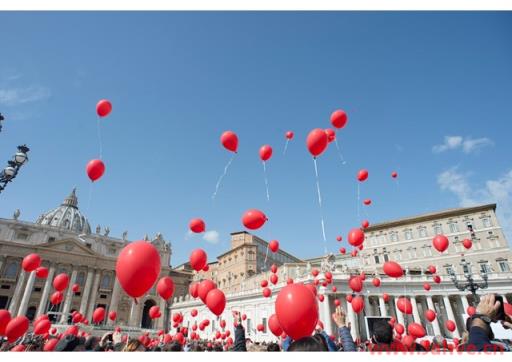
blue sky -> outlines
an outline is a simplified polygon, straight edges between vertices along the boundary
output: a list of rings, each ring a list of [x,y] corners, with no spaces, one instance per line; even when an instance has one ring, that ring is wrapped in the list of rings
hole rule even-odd
[[[270,219],[256,234],[267,240],[278,239],[282,248],[301,257],[313,257],[324,253],[312,160],[305,147],[305,137],[312,128],[329,128],[329,114],[340,107],[348,112],[350,122],[338,135],[347,164],[342,165],[333,144],[318,160],[329,251],[337,251],[336,234],[345,235],[364,218],[377,222],[456,206],[496,201],[503,226],[512,224],[511,108],[512,86],[512,13],[380,13],[374,12],[290,13],[0,13],[0,111],[8,118],[0,135],[0,153],[6,161],[20,143],[31,146],[30,161],[1,196],[0,217],[10,217],[20,207],[23,220],[35,220],[39,214],[58,205],[74,186],[78,187],[80,207],[92,225],[110,226],[112,236],[120,236],[127,229],[131,240],[161,232],[173,245],[173,266],[186,260],[191,249],[203,246],[212,259],[229,247],[229,232],[242,230],[241,215],[248,208],[260,208]],[[90,183],[84,171],[87,161],[98,156],[95,105],[101,97],[112,100],[114,111],[101,124],[106,175],[94,185],[88,205]],[[234,130],[240,138],[239,150],[214,204],[210,197],[230,154],[220,146],[219,137],[224,130]],[[361,168],[369,169],[370,179],[362,185],[361,197],[374,200],[357,218],[355,173]],[[259,146],[269,143],[275,151],[267,166],[271,202],[266,201],[262,166],[258,156]],[[187,234],[189,219],[202,216],[212,234],[209,241]],[[296,135],[283,157],[284,132],[292,129]],[[394,169],[400,173],[398,186],[389,175]]]

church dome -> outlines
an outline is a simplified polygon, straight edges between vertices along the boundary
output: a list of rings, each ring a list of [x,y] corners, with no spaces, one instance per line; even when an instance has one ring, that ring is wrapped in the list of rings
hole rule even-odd
[[[76,194],[76,189],[74,188],[69,196],[65,198],[62,204],[58,207],[41,215],[36,222],[38,224],[56,227],[70,230],[79,234],[90,234],[91,230],[90,226],[86,218],[81,213],[78,208],[78,200]]]

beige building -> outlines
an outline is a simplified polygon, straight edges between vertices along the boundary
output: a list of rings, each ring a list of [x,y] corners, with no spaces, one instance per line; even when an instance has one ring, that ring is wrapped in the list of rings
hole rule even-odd
[[[124,292],[115,278],[115,266],[117,256],[123,247],[129,243],[126,231],[121,239],[110,236],[108,226],[103,229],[99,226],[92,233],[89,223],[79,210],[75,189],[60,206],[40,216],[36,222],[19,221],[20,212],[16,211],[12,219],[0,219],[0,309],[6,308],[14,315],[27,315],[31,320],[42,314],[48,314],[54,323],[67,324],[70,320],[70,314],[74,311],[79,311],[90,321],[95,308],[102,306],[107,310],[117,312],[117,324],[135,328],[164,328],[164,318],[160,318],[156,323],[152,323],[148,316],[149,307],[159,305],[164,315],[166,308],[165,303],[156,293],[154,288],[136,304]],[[173,279],[176,286],[175,295],[186,295],[191,277],[190,273],[171,270],[170,263],[172,252],[170,243],[165,240],[161,234],[157,234],[150,242],[160,251],[162,265],[161,276],[170,275]],[[27,273],[21,269],[21,260],[30,253],[38,253],[43,260],[42,265],[48,268],[49,274],[46,279],[37,279],[35,272]],[[69,286],[64,292],[64,300],[59,306],[52,306],[48,299],[53,292],[52,279],[60,273],[66,273],[70,279]],[[71,286],[76,283],[80,288],[79,293],[72,293]]]

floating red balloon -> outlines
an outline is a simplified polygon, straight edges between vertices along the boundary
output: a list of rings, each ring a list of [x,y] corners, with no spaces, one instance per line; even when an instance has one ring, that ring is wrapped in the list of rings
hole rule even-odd
[[[440,252],[444,252],[447,249],[449,245],[449,241],[447,237],[443,235],[436,235],[433,240],[433,244],[434,248]]]
[[[391,177],[393,178],[397,178],[398,174],[396,171],[394,171],[391,173]]]
[[[105,165],[101,160],[97,159],[92,159],[94,160],[89,161],[87,165],[86,166],[86,172],[91,181],[93,182],[101,178],[103,175],[105,171]]]
[[[108,316],[111,321],[115,321],[117,318],[117,312],[115,311],[111,311]]]
[[[221,136],[221,142],[224,147],[228,150],[232,152],[237,152],[238,144],[238,138],[236,134],[234,132],[230,131],[225,131]]]
[[[351,303],[353,298],[353,295],[351,294],[347,294],[345,298],[347,302]]]
[[[324,295],[322,294],[320,294],[317,296],[320,302],[323,302],[324,300]]]
[[[331,115],[330,119],[331,123],[334,127],[339,129],[343,128],[347,124],[348,118],[346,113],[342,110],[335,110]]]
[[[384,302],[388,302],[390,297],[389,296],[387,293],[383,293],[382,297],[383,297]]]
[[[335,140],[336,136],[334,130],[328,128],[324,130],[327,136],[328,142],[329,143],[330,143]]]
[[[24,257],[24,258],[22,262],[22,266],[23,270],[27,272],[31,272],[35,270],[39,267],[41,263],[41,259],[39,255],[35,253],[33,253]]]
[[[266,280],[262,280],[260,284],[262,288],[264,288],[268,286],[268,281]]]
[[[408,299],[404,297],[400,297],[397,301],[397,306],[400,311],[405,314],[412,314],[412,305],[409,299]]]
[[[339,250],[342,255],[344,255],[346,253],[346,249],[343,247],[342,246]]]
[[[192,283],[191,283],[189,287],[189,293],[194,299],[198,297],[198,283],[196,282]]]
[[[36,270],[36,277],[39,278],[44,279],[48,277],[48,268],[44,267],[38,267]]]
[[[43,351],[48,352],[54,351],[54,350],[57,345],[59,341],[59,339],[55,338],[51,338],[53,339],[50,339],[44,344]]]
[[[173,294],[175,289],[174,283],[171,277],[167,276],[165,276],[160,279],[157,284],[157,291],[160,296],[165,300],[167,300],[172,297]]]
[[[469,316],[471,316],[475,314],[476,312],[476,308],[472,306],[468,306],[466,311]],[[505,303],[505,307],[507,304],[509,303]],[[509,314],[508,312],[507,314]]]
[[[271,268],[271,272],[275,274],[276,272],[277,274],[277,269],[278,269],[276,265],[274,264],[272,264]]]
[[[403,270],[401,266],[397,263],[393,261],[388,261],[384,263],[383,268],[384,273],[391,277],[396,278],[403,276]]]
[[[189,223],[189,227],[192,232],[197,233],[201,233],[205,231],[205,223],[202,219],[198,218],[194,218],[196,219],[192,219]]]
[[[362,290],[363,286],[363,282],[359,276],[354,276],[350,278],[349,282],[349,286],[355,293],[359,293]]]
[[[277,337],[279,337],[283,332],[276,315],[274,314],[273,314],[269,317],[268,322],[268,326],[271,332]]]
[[[92,318],[93,323],[99,324],[100,323],[105,319],[105,315],[106,313],[105,308],[101,307],[99,307],[95,309],[93,313]]]
[[[304,284],[290,284],[281,289],[277,297],[275,305],[275,311],[279,324],[285,333],[295,341],[303,337],[310,336],[314,330],[318,320],[318,304],[314,295]]]
[[[29,321],[27,317],[23,316],[19,316],[11,319],[8,323],[5,329],[5,336],[7,337],[9,344],[15,341],[26,333],[29,327]]]
[[[262,161],[266,161],[271,158],[272,154],[272,147],[269,145],[264,145],[260,147],[259,154],[260,158]]]
[[[191,315],[192,317],[196,317],[198,314],[198,313],[197,309],[192,309],[191,311]]]
[[[201,281],[198,286],[198,295],[203,302],[204,303],[206,303],[206,299],[208,294],[211,290],[216,289],[216,285],[212,280],[206,279],[202,281]]]
[[[191,254],[189,259],[191,267],[196,271],[201,271],[207,264],[207,256],[206,252],[202,249],[198,248],[198,249],[193,250]]]
[[[279,242],[276,240],[272,240],[269,244],[269,249],[274,253],[278,251],[279,249]]]
[[[438,284],[441,283],[441,277],[438,275],[434,275],[433,280],[434,282]]]
[[[463,245],[466,249],[470,249],[472,246],[472,241],[469,239],[464,239],[462,243]]]
[[[356,247],[362,244],[363,243],[365,238],[364,233],[361,229],[357,228],[354,228],[349,232],[348,237],[348,241],[351,245]]]
[[[456,323],[451,320],[446,320],[445,325],[446,329],[451,332],[454,332],[456,328]]]
[[[277,283],[278,279],[277,275],[276,274],[272,274],[270,277],[270,282],[275,285]]]
[[[80,285],[76,283],[74,285],[73,283],[71,290],[72,288],[73,293],[78,293],[80,290]]]
[[[340,242],[342,241],[342,236],[337,236],[336,239],[339,243]]]
[[[363,201],[364,205],[370,205],[372,203],[371,199],[366,199]]]
[[[324,152],[327,146],[328,142],[328,138],[324,130],[318,128],[313,130],[308,134],[306,142],[308,150],[315,158]]]
[[[363,229],[365,229],[369,227],[369,221],[367,220],[363,220],[362,224],[361,224]]]
[[[38,335],[42,335],[43,334],[48,333],[51,327],[51,323],[50,321],[46,319],[43,319],[34,324],[34,334]]]
[[[366,169],[362,169],[358,172],[357,177],[357,179],[361,182],[367,180],[368,176],[369,175],[367,170]]]
[[[69,278],[66,273],[61,273],[54,278],[53,283],[53,287],[58,291],[62,291],[67,288],[69,282]]]
[[[400,335],[404,333],[405,329],[403,325],[399,323],[398,323],[396,324],[395,324],[394,328],[396,332],[396,333],[400,334]]]
[[[157,319],[161,317],[161,312],[159,307],[157,306],[152,306],[149,310],[148,314],[151,319]]]
[[[286,139],[290,140],[293,139],[294,135],[295,134],[291,131],[287,131],[285,135]]]
[[[429,266],[428,266],[427,270],[428,268],[428,270],[431,274],[435,274],[436,272],[437,271],[435,266],[431,265]]]
[[[358,296],[354,297],[353,297],[351,302],[352,308],[355,313],[360,313],[364,308],[364,301],[362,297]]]
[[[430,291],[431,289],[431,285],[427,282],[426,281],[423,285],[423,286],[426,291]]]
[[[375,287],[379,287],[381,284],[381,280],[378,278],[373,278],[372,283]]]
[[[318,295],[317,294],[317,290],[314,284],[306,284],[305,286],[309,289],[314,296]]]
[[[63,296],[62,292],[58,291],[56,291],[51,295],[50,300],[51,304],[56,305],[60,304],[63,300],[64,297]]]
[[[249,229],[254,230],[258,229],[263,226],[266,221],[268,220],[265,214],[259,210],[255,209],[249,209],[243,214],[242,218],[242,222],[245,227]]]
[[[4,309],[1,309],[0,312],[0,336],[4,336],[5,334],[5,329],[7,325],[11,319],[11,315],[9,311]]]
[[[434,321],[436,317],[436,312],[430,309],[427,309],[424,314],[426,319],[430,322]]]
[[[270,297],[272,293],[270,288],[266,287],[264,288],[262,293],[265,298],[266,298]]]
[[[353,249],[355,250],[352,250],[351,255],[352,257],[356,257],[358,253],[357,249]]]
[[[105,99],[102,99],[97,103],[96,108],[97,115],[100,117],[104,117],[108,116],[111,112],[112,110],[112,106],[111,102]]]
[[[424,328],[421,324],[414,322],[408,325],[408,333],[413,337],[417,338],[421,338],[425,336],[426,334],[426,332]]]
[[[135,298],[142,296],[153,286],[159,275],[161,270],[161,261],[159,252],[152,244],[146,241],[137,241],[131,243],[124,247],[117,258],[116,267],[116,276],[121,286],[128,295]]]
[[[214,290],[209,291],[207,296],[206,299],[206,303],[205,303],[212,313],[213,313],[218,316],[220,316],[224,310],[225,308],[226,303],[226,299],[224,294],[221,290],[217,289],[212,289]]]

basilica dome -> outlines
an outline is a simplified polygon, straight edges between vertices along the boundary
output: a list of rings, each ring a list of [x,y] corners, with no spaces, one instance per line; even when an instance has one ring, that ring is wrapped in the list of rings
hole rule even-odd
[[[84,215],[82,215],[78,208],[78,200],[76,194],[76,189],[73,189],[70,195],[64,199],[63,203],[58,207],[41,215],[36,222],[37,224],[51,226],[66,229],[77,233],[78,234],[91,234],[91,229],[89,223]]]

